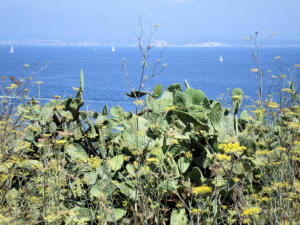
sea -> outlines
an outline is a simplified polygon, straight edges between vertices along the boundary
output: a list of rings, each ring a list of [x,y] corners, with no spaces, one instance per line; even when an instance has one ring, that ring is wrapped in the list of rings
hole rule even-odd
[[[10,46],[0,46],[0,76],[14,76],[22,80],[32,75],[33,79],[30,85],[30,95],[36,97],[43,103],[57,95],[63,98],[76,95],[74,88],[78,88],[80,83],[80,70],[84,72],[84,103],[83,110],[89,110],[100,111],[106,103],[109,107],[120,105],[127,111],[134,109],[133,99],[125,95],[133,89],[138,89],[142,76],[147,79],[142,79],[144,90],[151,91],[155,85],[161,84],[164,90],[173,83],[180,83],[184,90],[184,81],[187,80],[191,87],[202,90],[209,99],[219,99],[225,104],[230,104],[230,96],[231,90],[238,87],[242,89],[247,97],[243,104],[249,104],[257,98],[257,92],[259,85],[256,74],[250,70],[257,67],[251,49],[244,47],[169,47],[163,48],[155,47],[149,50],[147,57],[147,66],[143,72],[144,57],[142,52],[136,47],[116,47],[113,53],[111,47],[72,47],[42,46],[14,46],[14,54],[9,54]],[[283,86],[291,77],[295,80],[297,89],[300,85],[300,68],[294,67],[293,64],[300,64],[300,48],[294,47],[264,47],[260,49],[261,55],[260,63],[265,72],[263,79],[264,86],[263,93],[266,97],[274,87],[280,80],[280,74],[288,77],[282,77]],[[219,61],[222,55],[223,62]],[[38,81],[43,81],[40,85]]]

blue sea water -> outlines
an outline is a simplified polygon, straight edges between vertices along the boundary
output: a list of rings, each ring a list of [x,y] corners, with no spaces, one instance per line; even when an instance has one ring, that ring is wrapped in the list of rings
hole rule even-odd
[[[24,77],[33,73],[33,81],[42,81],[40,92],[40,98],[50,98],[55,95],[66,97],[76,94],[72,87],[79,87],[81,67],[84,71],[85,85],[84,96],[86,108],[100,111],[105,103],[110,106],[121,105],[127,110],[132,109],[132,99],[127,98],[126,93],[130,91],[130,86],[137,89],[141,74],[142,56],[137,48],[130,47],[116,48],[114,54],[109,47],[59,47],[15,46],[15,54],[9,54],[9,46],[0,46],[0,76],[9,76]],[[257,67],[248,48],[165,48],[160,62],[168,64],[163,72],[145,82],[144,87],[150,90],[159,82],[165,89],[171,84],[177,82],[184,86],[185,78],[192,87],[203,90],[209,99],[215,99],[228,90],[238,87],[242,88],[245,94],[253,98],[257,96],[258,83],[253,72],[249,69]],[[264,74],[265,92],[270,88],[271,76],[280,73],[289,74],[288,68],[295,70],[294,76],[299,82],[299,69],[293,68],[293,64],[300,64],[300,48],[261,48],[262,58],[262,64],[273,72]],[[150,52],[149,63],[155,63],[161,52],[162,48],[153,48]],[[125,57],[127,62],[127,72],[130,85],[124,81],[125,76],[122,67],[122,62]],[[37,84],[33,88],[37,97]],[[145,75],[151,76],[151,71],[146,71]],[[281,56],[280,60],[274,60],[275,56]],[[221,55],[225,61],[218,61]],[[24,64],[31,65],[25,69]],[[41,67],[46,68],[39,72]]]

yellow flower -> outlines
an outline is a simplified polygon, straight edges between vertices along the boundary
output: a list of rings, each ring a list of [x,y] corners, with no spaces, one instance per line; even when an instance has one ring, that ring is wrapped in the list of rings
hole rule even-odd
[[[123,202],[122,200],[122,206],[125,207],[129,204],[128,203],[125,199]]]
[[[261,208],[259,207],[252,207],[254,208],[249,208],[243,211],[242,216],[253,216],[257,215],[261,212]]]
[[[297,68],[299,68],[300,66],[300,64],[294,64],[293,66]]]
[[[190,212],[193,214],[200,213],[201,211],[201,209],[192,209]]]
[[[24,64],[24,67],[27,68],[29,67],[29,64]]]
[[[63,144],[67,143],[67,140],[56,140],[55,143],[58,144]]]
[[[252,72],[258,72],[260,70],[257,68],[253,68],[249,70]]]
[[[39,85],[43,83],[43,81],[39,81],[35,82],[35,83]]]
[[[262,150],[258,150],[258,152],[257,150],[255,154],[258,155],[268,155],[274,153],[272,151]]]
[[[102,159],[100,157],[96,156],[91,156],[91,158],[89,160],[92,167],[92,168],[96,169],[97,168],[101,165],[102,161]]]
[[[223,144],[219,144],[219,149],[221,149],[226,153],[228,154],[233,153],[241,154],[246,148],[247,147],[242,146],[237,142],[233,143]]]
[[[275,102],[269,102],[268,105],[268,107],[273,108],[277,108],[280,106]]]
[[[137,100],[133,102],[134,104],[138,106],[139,105],[140,105],[144,103],[144,100]]]
[[[273,58],[275,59],[280,59],[280,56],[276,56],[276,57]]]
[[[184,154],[186,158],[190,159],[194,158],[193,157],[192,153],[188,152],[185,152]]]
[[[74,91],[78,91],[80,89],[76,87],[72,87],[72,88]]]
[[[300,141],[296,141],[295,140],[294,145],[300,145]]]
[[[286,148],[280,146],[276,148],[278,149],[277,150],[282,152],[286,151]]]
[[[286,78],[286,76],[287,75],[284,74],[280,75],[280,78]]]
[[[197,195],[200,194],[204,195],[205,194],[210,193],[212,192],[212,188],[207,186],[208,185],[204,185],[194,188],[192,188],[192,190],[193,194]]]
[[[231,160],[231,156],[229,156],[225,154],[217,154],[217,159],[221,161],[230,161]]]
[[[169,106],[171,107],[166,107],[166,112],[173,110],[177,109],[176,108],[175,106]]]
[[[160,160],[159,162],[159,159],[155,158],[149,158],[146,160],[148,164],[152,164],[156,165],[159,164]]]

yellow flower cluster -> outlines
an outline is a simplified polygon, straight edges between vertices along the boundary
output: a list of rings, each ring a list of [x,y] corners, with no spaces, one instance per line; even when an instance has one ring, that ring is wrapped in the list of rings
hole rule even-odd
[[[102,159],[100,157],[96,156],[91,156],[91,158],[89,160],[92,167],[93,168],[97,169],[95,168],[97,168],[101,165],[102,161]]]
[[[258,152],[257,150],[255,154],[258,155],[269,155],[273,153],[272,151],[262,150],[258,150]]]
[[[230,155],[222,154],[217,154],[217,159],[221,161],[230,161],[231,160],[231,156]]]
[[[190,159],[194,158],[193,157],[192,153],[188,152],[185,152],[184,154],[186,158]]]
[[[219,144],[219,149],[222,149],[225,153],[229,154],[232,153],[236,153],[240,154],[247,148],[243,146],[242,146],[237,142],[233,143],[223,144]]]
[[[257,215],[261,212],[261,208],[259,207],[252,207],[254,208],[249,208],[243,211],[242,216],[253,216]]]
[[[269,102],[268,105],[269,108],[273,108],[274,109],[279,107],[279,105],[275,102]]]
[[[202,194],[206,194],[212,192],[212,188],[207,186],[208,185],[203,185],[198,187],[192,188],[192,193],[196,195],[200,194],[204,195]]]
[[[146,160],[148,164],[151,164],[158,165],[160,161],[158,160],[160,159],[154,158],[149,158]]]

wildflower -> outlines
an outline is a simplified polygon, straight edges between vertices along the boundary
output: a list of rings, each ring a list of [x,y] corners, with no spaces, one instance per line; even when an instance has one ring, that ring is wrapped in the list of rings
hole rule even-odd
[[[27,68],[29,67],[29,64],[24,64],[24,67]]]
[[[268,105],[268,107],[273,108],[277,108],[280,106],[275,102],[269,102]]]
[[[240,180],[240,178],[236,177],[233,178],[233,179],[235,183],[238,183]]]
[[[294,145],[300,145],[300,141],[296,141],[295,140]]]
[[[252,207],[254,208],[249,208],[243,211],[242,216],[253,216],[257,215],[261,212],[261,208],[259,207]]]
[[[140,105],[144,103],[144,100],[137,100],[133,102],[136,106]]]
[[[279,57],[281,56],[277,56],[273,58],[276,59],[276,60],[281,58]]]
[[[287,188],[290,186],[287,182],[281,183],[283,182],[275,182],[277,183],[273,183],[272,188],[273,186],[273,190],[275,190]]]
[[[300,64],[294,64],[293,66],[297,68],[299,68],[300,66]]]
[[[39,81],[35,82],[35,83],[39,85],[43,83],[43,81]]]
[[[246,147],[240,146],[241,145],[237,142],[233,143],[223,144],[219,144],[219,146],[218,147],[224,151],[224,152],[228,154],[230,153],[234,153],[241,154],[244,149],[245,151]]]
[[[75,87],[73,87],[71,88],[75,91],[79,91],[79,88]]]
[[[128,203],[125,199],[123,202],[122,200],[122,206],[125,207],[129,204]]]
[[[287,75],[284,74],[280,75],[280,78],[286,78],[286,76]]]
[[[169,106],[171,107],[166,107],[166,112],[173,110],[177,109],[176,108],[175,106]]]
[[[207,186],[208,185],[204,185],[194,188],[192,188],[192,190],[193,194],[197,195],[200,194],[204,195],[205,194],[212,192],[212,188]]]
[[[184,154],[186,158],[190,159],[194,158],[193,157],[192,153],[188,152],[185,152]]]
[[[95,169],[99,167],[101,165],[102,161],[102,159],[100,157],[96,156],[91,156],[90,160],[89,160],[92,167],[92,168],[96,168]]]
[[[258,155],[268,155],[274,153],[272,151],[262,150],[258,150],[258,152],[257,150],[255,154]]]
[[[160,161],[158,160],[160,159],[154,158],[149,158],[146,160],[148,164],[151,164],[158,165]]]
[[[231,156],[229,156],[225,154],[217,154],[217,159],[221,161],[230,161],[231,160]]]
[[[67,140],[56,140],[55,143],[58,144],[63,144],[67,143]]]
[[[257,68],[253,68],[249,70],[252,72],[258,72],[260,70]]]
[[[224,211],[225,210],[228,208],[226,205],[221,205],[221,207]]]
[[[200,213],[201,211],[201,209],[192,209],[190,212],[193,214]]]
[[[286,151],[286,148],[280,146],[276,148],[278,149],[277,150],[282,152]]]

